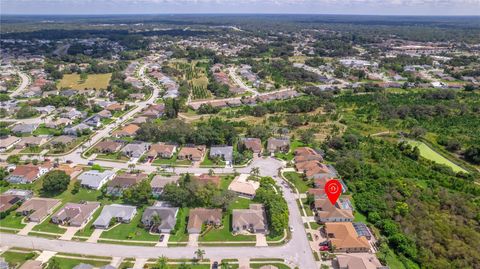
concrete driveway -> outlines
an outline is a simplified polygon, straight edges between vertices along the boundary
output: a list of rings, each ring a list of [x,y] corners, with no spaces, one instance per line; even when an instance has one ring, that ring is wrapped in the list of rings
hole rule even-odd
[[[169,240],[170,234],[161,234],[160,236],[164,235],[164,238],[161,243],[160,241],[154,246],[159,247],[166,247],[168,246],[168,242]]]
[[[67,229],[65,233],[58,239],[62,240],[71,240],[77,231],[81,229],[81,227],[68,227],[65,229]]]
[[[196,247],[198,246],[198,242],[199,234],[189,234],[189,240],[187,246]]]
[[[96,243],[100,237],[104,230],[102,229],[95,229],[92,234],[87,240],[87,242],[92,243]]]
[[[254,235],[256,235],[256,246],[259,247],[264,247],[268,246],[265,234],[262,234],[258,233]]]
[[[28,234],[33,228],[33,227],[37,225],[39,223],[33,222],[28,222],[27,225],[18,232],[18,235],[28,235]]]

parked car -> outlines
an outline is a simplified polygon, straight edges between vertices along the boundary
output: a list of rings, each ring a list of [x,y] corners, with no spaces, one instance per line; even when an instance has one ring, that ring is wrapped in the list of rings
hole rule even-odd
[[[213,269],[218,269],[218,263],[216,260],[214,263],[213,261],[212,268]]]
[[[291,232],[295,231],[294,230],[293,226],[289,226],[290,233]]]
[[[94,163],[91,161],[90,160],[87,164],[89,165],[87,166],[92,166]]]
[[[159,242],[163,242],[163,241],[165,237],[165,236],[163,233],[161,236],[160,234]]]
[[[66,160],[67,165],[68,164],[71,164],[72,162],[72,160]]]
[[[319,250],[322,251],[328,251],[329,249],[329,247],[327,246],[320,246]]]
[[[319,242],[319,246],[328,246],[328,241],[324,241],[320,243]]]

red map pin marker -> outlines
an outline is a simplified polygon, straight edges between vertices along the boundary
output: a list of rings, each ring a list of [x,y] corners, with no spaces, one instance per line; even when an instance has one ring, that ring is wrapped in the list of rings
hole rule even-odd
[[[342,187],[341,183],[337,180],[335,179],[331,179],[333,180],[328,181],[325,186],[325,193],[327,194],[328,198],[332,204],[332,205],[336,205],[335,204],[340,195],[342,191]]]

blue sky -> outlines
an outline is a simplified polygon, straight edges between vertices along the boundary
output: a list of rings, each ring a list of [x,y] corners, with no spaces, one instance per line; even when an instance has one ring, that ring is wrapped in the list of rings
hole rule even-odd
[[[404,15],[480,15],[480,0],[0,0],[0,14],[104,14],[175,13],[288,13],[333,14]]]

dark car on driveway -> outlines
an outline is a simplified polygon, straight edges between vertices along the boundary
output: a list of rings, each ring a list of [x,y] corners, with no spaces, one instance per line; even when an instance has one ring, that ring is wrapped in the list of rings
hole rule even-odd
[[[213,261],[212,268],[213,269],[218,269],[218,263],[216,260],[214,263]]]

